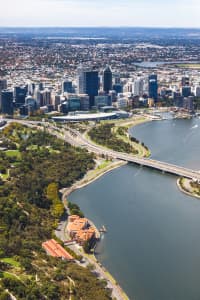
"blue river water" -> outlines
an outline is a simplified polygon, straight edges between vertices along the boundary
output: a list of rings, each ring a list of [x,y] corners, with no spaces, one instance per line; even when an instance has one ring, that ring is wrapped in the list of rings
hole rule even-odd
[[[110,271],[126,292],[131,300],[200,300],[200,294],[200,201],[184,194],[179,191],[176,184],[177,177],[146,168],[142,168],[132,164],[128,164],[105,175],[86,187],[75,191],[70,196],[70,201],[76,202],[84,212],[98,227],[105,225],[108,231],[103,237],[97,248],[97,258]],[[153,158],[200,170],[200,119],[194,118],[190,120],[173,120],[155,121],[139,125],[131,129],[131,134],[146,144],[151,150]]]

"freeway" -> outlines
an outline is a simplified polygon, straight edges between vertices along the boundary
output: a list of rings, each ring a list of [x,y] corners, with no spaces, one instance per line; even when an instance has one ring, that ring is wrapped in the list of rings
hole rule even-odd
[[[77,131],[71,129],[71,131],[77,142],[79,139],[79,143],[90,151],[92,151],[98,154],[103,154],[113,158],[118,159],[137,164],[141,166],[145,166],[151,168],[164,172],[191,179],[200,180],[200,172],[196,170],[189,169],[181,166],[176,165],[161,161],[155,160],[148,158],[139,158],[139,157],[128,154],[107,149],[93,143]]]
[[[158,170],[178,176],[185,177],[190,179],[194,179],[200,181],[200,171],[194,170],[180,166],[161,161],[155,160],[148,158],[140,158],[136,156],[129,154],[114,151],[103,147],[94,143],[83,135],[78,130],[72,129],[69,127],[59,128],[52,124],[47,122],[38,122],[22,120],[13,120],[7,119],[6,122],[11,122],[15,121],[31,127],[35,126],[39,129],[41,129],[41,126],[45,126],[46,130],[57,137],[64,140],[74,146],[83,147],[87,149],[88,151],[93,152],[99,155],[104,155],[112,158],[121,160]]]

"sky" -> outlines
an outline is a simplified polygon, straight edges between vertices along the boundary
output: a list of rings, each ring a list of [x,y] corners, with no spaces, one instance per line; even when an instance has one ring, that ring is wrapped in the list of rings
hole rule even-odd
[[[0,26],[59,26],[67,26],[71,27],[76,26],[131,26],[154,27],[195,27],[200,28],[200,19],[199,15],[200,9],[200,0],[114,0],[30,0],[0,0]]]

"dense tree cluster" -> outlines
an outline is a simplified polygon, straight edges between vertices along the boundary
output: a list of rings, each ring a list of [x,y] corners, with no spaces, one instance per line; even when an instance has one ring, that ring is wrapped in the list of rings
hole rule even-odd
[[[130,140],[135,143],[139,144],[141,142],[139,140],[134,137],[130,136],[129,135]],[[142,142],[141,145],[148,151],[149,150],[147,146]]]
[[[83,299],[110,299],[110,291],[106,290],[104,284],[99,280],[88,270],[83,268],[72,262],[62,262],[47,256],[41,246],[42,242],[52,237],[53,233],[53,228],[57,225],[58,219],[65,211],[59,196],[59,189],[70,185],[79,178],[83,177],[87,170],[94,167],[93,156],[85,150],[79,148],[75,148],[52,136],[45,132],[38,132],[18,124],[11,124],[0,133],[0,140],[16,144],[15,145],[19,155],[8,156],[6,151],[0,153],[0,166],[1,170],[9,170],[9,178],[0,180],[0,299],[10,299],[10,295],[4,291],[8,290],[11,293],[18,299],[50,299],[54,300],[59,299],[68,299],[70,294],[70,285],[68,277],[70,276],[75,283],[73,294],[74,300]],[[16,259],[21,268],[1,262],[1,260],[8,257]]]
[[[129,153],[138,154],[138,152],[130,143],[126,142],[122,139],[118,138],[113,132],[112,130],[115,125],[113,124],[108,123],[106,124],[102,124],[98,126],[91,129],[88,134],[89,134],[90,138],[93,140],[97,143],[119,152],[124,152]],[[122,129],[120,129],[120,132],[122,132]]]
[[[82,218],[83,216],[84,218],[84,215],[82,211],[81,211],[79,206],[76,204],[69,201],[68,202],[68,207],[70,211],[70,214],[73,215],[77,215]]]

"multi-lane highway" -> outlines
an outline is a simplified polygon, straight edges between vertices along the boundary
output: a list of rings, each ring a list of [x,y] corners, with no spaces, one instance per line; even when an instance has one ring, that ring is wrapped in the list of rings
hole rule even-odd
[[[128,154],[107,149],[93,143],[77,131],[71,129],[71,132],[74,137],[74,140],[79,141],[79,143],[90,151],[92,151],[99,154],[103,154],[113,158],[118,159],[137,164],[141,166],[145,166],[151,168],[183,177],[189,178],[191,179],[200,180],[200,172],[196,170],[189,169],[181,166],[176,165],[161,161],[155,160],[148,158],[139,158],[139,157]]]
[[[64,140],[74,146],[85,147],[88,151],[93,152],[100,155],[104,154],[104,155],[112,158],[134,163],[138,165],[143,166],[162,171],[163,172],[170,173],[178,176],[185,177],[191,179],[200,180],[200,171],[194,170],[180,166],[161,161],[155,160],[148,158],[140,158],[136,156],[129,154],[114,151],[101,146],[94,143],[83,135],[78,130],[72,129],[69,127],[62,128],[57,127],[50,123],[43,122],[23,121],[15,120],[11,120],[7,119],[7,122],[16,121],[29,126],[38,126],[41,130],[41,125],[45,127],[48,132]]]

